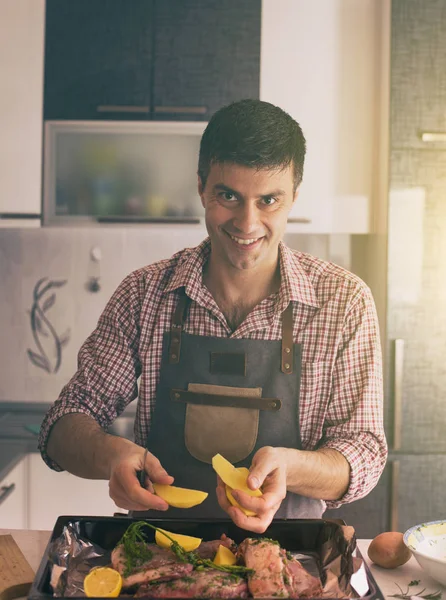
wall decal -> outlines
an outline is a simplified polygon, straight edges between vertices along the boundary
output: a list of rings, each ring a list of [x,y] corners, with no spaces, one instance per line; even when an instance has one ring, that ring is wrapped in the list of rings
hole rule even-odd
[[[33,292],[33,303],[30,311],[29,311],[31,327],[34,340],[37,346],[38,352],[28,349],[27,352],[29,358],[34,365],[50,373],[57,373],[60,367],[62,359],[62,349],[68,342],[70,338],[70,329],[59,336],[46,314],[56,301],[56,294],[53,290],[64,286],[68,282],[65,280],[53,281],[45,277],[36,282]]]

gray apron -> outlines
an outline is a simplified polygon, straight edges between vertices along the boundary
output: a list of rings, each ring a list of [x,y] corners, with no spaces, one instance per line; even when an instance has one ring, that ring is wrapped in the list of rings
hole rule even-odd
[[[218,504],[216,496],[216,474],[211,465],[212,456],[219,453],[236,466],[250,466],[255,452],[263,446],[283,447],[301,449],[299,422],[299,394],[301,370],[301,346],[293,343],[293,316],[291,302],[282,315],[282,340],[276,341],[207,337],[185,333],[182,329],[190,300],[182,288],[170,331],[164,334],[160,377],[151,429],[147,442],[147,449],[156,456],[168,473],[175,478],[174,485],[208,492],[209,496],[202,504],[186,510],[170,507],[167,513],[152,510],[148,513],[132,513],[139,516],[146,514],[177,518],[214,518],[227,516]],[[322,501],[288,492],[275,516],[279,518],[321,518],[325,507]]]

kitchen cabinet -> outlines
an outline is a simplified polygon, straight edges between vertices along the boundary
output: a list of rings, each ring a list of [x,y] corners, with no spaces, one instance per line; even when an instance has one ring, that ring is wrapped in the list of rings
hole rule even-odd
[[[262,0],[261,64],[260,71],[260,98],[280,106],[300,123],[307,141],[307,154],[303,180],[297,201],[291,212],[289,229],[299,233],[367,233],[373,230],[374,210],[380,191],[376,184],[380,167],[381,146],[388,128],[386,96],[388,84],[390,1],[382,0]]]
[[[235,0],[133,0],[130,4],[124,0],[93,0],[87,4],[68,0],[47,0],[45,58],[45,119],[106,120],[134,119],[207,120],[214,111],[230,101],[245,97],[258,97],[260,50],[260,0],[250,0],[240,3]]]
[[[108,488],[108,481],[102,480],[89,480],[77,477],[67,472],[55,472],[48,468],[39,454],[28,454],[29,465],[28,502],[28,528],[33,529],[52,529],[59,515],[76,515],[111,516],[120,510],[109,497]]]
[[[204,0],[157,0],[156,5],[154,88],[154,119],[208,120],[215,111],[230,102],[245,98],[259,98],[260,57],[260,0]]]
[[[46,13],[45,58],[45,90],[44,119],[104,119],[147,118],[150,110],[152,59],[153,0],[145,0],[92,0],[85,2],[73,2],[69,0],[47,0]]]
[[[27,507],[28,479],[28,456],[24,455],[8,474],[0,483],[0,528],[24,529],[28,528]]]
[[[446,140],[446,67],[446,5],[444,0],[399,0],[392,3],[392,53],[395,61],[399,66],[392,74],[392,147],[397,148],[432,148],[432,142],[424,141],[422,135],[428,133],[443,133],[443,141]]]
[[[28,217],[36,225],[40,224],[38,217],[41,212],[42,127],[43,81],[44,35],[44,0],[0,0],[0,63],[1,83],[0,106],[0,227],[12,226],[21,227],[24,223],[21,218]]]

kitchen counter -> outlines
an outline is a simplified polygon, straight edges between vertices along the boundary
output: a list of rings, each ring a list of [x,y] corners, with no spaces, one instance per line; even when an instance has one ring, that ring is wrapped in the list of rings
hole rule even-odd
[[[0,402],[0,482],[3,480],[24,455],[30,452],[38,452],[37,445],[40,426],[46,413],[50,409],[51,404],[14,403]],[[133,432],[135,413],[128,409],[125,414],[121,415],[113,424],[109,430],[110,433],[133,440]]]
[[[446,600],[446,587],[442,586],[424,573],[414,558],[412,557],[408,563],[396,569],[389,570],[383,569],[370,563],[367,554],[367,550],[370,540],[358,540],[358,546],[362,554],[370,568],[377,583],[386,598],[390,600],[392,594],[399,593],[396,583],[405,591],[409,582],[413,580],[420,580],[420,588],[418,586],[411,588],[412,595],[426,587],[426,593],[441,590],[443,593],[443,600]],[[0,529],[0,535],[7,534],[11,534],[35,572],[37,570],[51,534],[49,531],[5,530]]]

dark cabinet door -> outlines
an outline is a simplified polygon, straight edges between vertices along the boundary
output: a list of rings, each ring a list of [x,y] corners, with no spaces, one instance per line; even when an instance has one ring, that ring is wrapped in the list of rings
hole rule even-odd
[[[392,0],[391,67],[392,71],[391,94],[391,121],[392,125],[391,140],[393,148],[404,147],[418,148],[432,145],[421,140],[423,132],[446,132],[446,112],[444,108],[446,104],[446,4],[444,0]]]
[[[150,101],[152,56],[153,0],[47,0],[46,16],[45,67],[44,111],[45,119],[144,119],[150,116]]]
[[[155,0],[156,26],[154,77],[154,119],[167,119],[206,120],[219,108],[240,98],[259,98],[261,0],[156,0]]]
[[[376,487],[372,490],[368,496],[363,499],[344,505],[337,509],[332,509],[325,512],[323,518],[334,518],[343,519],[349,525],[354,527],[358,539],[366,538],[371,539],[380,533],[389,529],[389,507],[390,469],[389,465],[387,465]]]

